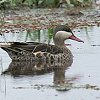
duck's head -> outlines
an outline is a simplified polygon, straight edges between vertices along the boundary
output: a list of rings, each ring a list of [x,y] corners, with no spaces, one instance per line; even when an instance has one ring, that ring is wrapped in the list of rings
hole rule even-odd
[[[83,43],[85,42],[81,40],[74,35],[70,28],[64,25],[60,25],[56,27],[54,32],[54,36],[53,37],[55,45],[62,46],[64,45],[64,41],[67,39],[76,40],[74,41],[83,42]]]

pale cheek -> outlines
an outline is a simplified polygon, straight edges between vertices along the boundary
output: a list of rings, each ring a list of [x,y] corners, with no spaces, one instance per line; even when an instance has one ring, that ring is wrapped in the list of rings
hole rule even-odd
[[[69,34],[63,34],[62,36],[64,40],[69,38],[71,35]]]
[[[63,39],[64,40],[69,38],[72,34],[70,32],[60,31],[56,33],[55,38]]]

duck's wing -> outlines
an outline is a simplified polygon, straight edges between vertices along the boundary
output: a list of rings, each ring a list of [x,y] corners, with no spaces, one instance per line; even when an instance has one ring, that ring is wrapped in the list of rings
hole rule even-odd
[[[35,45],[39,44],[37,43],[28,43],[16,42],[12,42],[14,43],[10,43],[10,45],[2,45],[1,48],[7,52],[9,53],[9,51],[15,52],[19,52],[20,53],[22,51],[31,51],[33,47],[34,49]]]
[[[9,45],[4,45],[0,47],[5,50],[5,48],[7,48],[18,51],[19,49],[19,51],[23,50],[21,51],[25,50],[23,51],[34,52],[38,52],[39,51],[43,52],[54,53],[52,54],[57,53],[63,52],[59,49],[61,48],[56,47],[58,46],[42,43],[34,42],[25,42],[27,43],[21,42],[14,42]]]
[[[49,53],[54,54],[62,53],[62,50],[56,46],[55,45],[51,45],[43,43],[31,42],[21,43],[23,42],[13,42],[15,43],[11,43],[11,45],[5,45],[1,46],[2,49],[6,51],[10,56],[10,54],[13,55],[21,55],[19,56],[23,55],[22,56],[27,54],[28,55],[32,54],[33,53],[41,51],[41,52],[45,52]]]

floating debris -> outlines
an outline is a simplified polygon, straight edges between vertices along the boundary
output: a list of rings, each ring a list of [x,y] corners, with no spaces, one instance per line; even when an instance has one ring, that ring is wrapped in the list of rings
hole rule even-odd
[[[98,45],[93,44],[93,45],[90,46],[100,46],[100,45]]]
[[[35,89],[39,90],[44,89],[51,89],[49,88],[54,89],[56,89],[58,91],[62,91],[62,92],[71,90],[72,89],[81,89],[81,88],[95,90],[100,90],[100,88],[98,86],[94,85],[87,84],[79,86],[72,86],[72,83],[67,83],[69,84],[57,85],[59,86],[44,84],[46,85],[40,84],[36,84],[30,87],[12,87],[15,89]]]

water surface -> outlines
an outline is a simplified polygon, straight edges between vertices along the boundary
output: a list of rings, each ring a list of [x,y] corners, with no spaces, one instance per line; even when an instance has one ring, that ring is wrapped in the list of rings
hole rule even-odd
[[[100,83],[99,79],[100,75],[100,63],[99,59],[100,55],[100,38],[99,40],[100,34],[99,35],[100,29],[100,27],[94,26],[90,27],[80,27],[73,30],[73,31],[75,35],[85,41],[83,42],[85,43],[80,43],[70,40],[68,40],[65,42],[72,45],[67,47],[72,51],[72,52],[74,56],[74,61],[72,65],[72,66],[65,70],[63,69],[62,68],[61,72],[57,71],[53,71],[44,73],[41,75],[23,75],[16,77],[15,77],[12,75],[0,75],[0,100],[25,100],[30,99],[28,100],[33,100],[34,98],[38,100],[54,100],[52,99],[61,100],[99,100],[100,98],[100,92],[99,87],[100,89]],[[38,34],[38,36],[36,32],[32,38],[29,34],[27,37],[27,32],[12,34],[13,35],[5,33],[4,36],[0,36],[0,40],[1,42],[5,42],[5,39],[7,42],[20,41],[36,41],[54,44],[52,38],[48,36],[48,30],[41,30]],[[6,52],[1,49],[0,50],[0,73],[1,73],[8,68],[10,63],[11,63],[11,60]],[[67,87],[71,88],[70,89],[65,91],[58,91],[56,87],[53,87],[55,83],[54,82],[55,74],[56,76],[56,80],[58,77],[58,80],[60,76],[66,81]],[[91,88],[91,86],[98,87],[96,88]],[[68,85],[73,85],[71,86]],[[49,42],[48,40],[49,38]],[[87,85],[87,89],[86,87]]]

